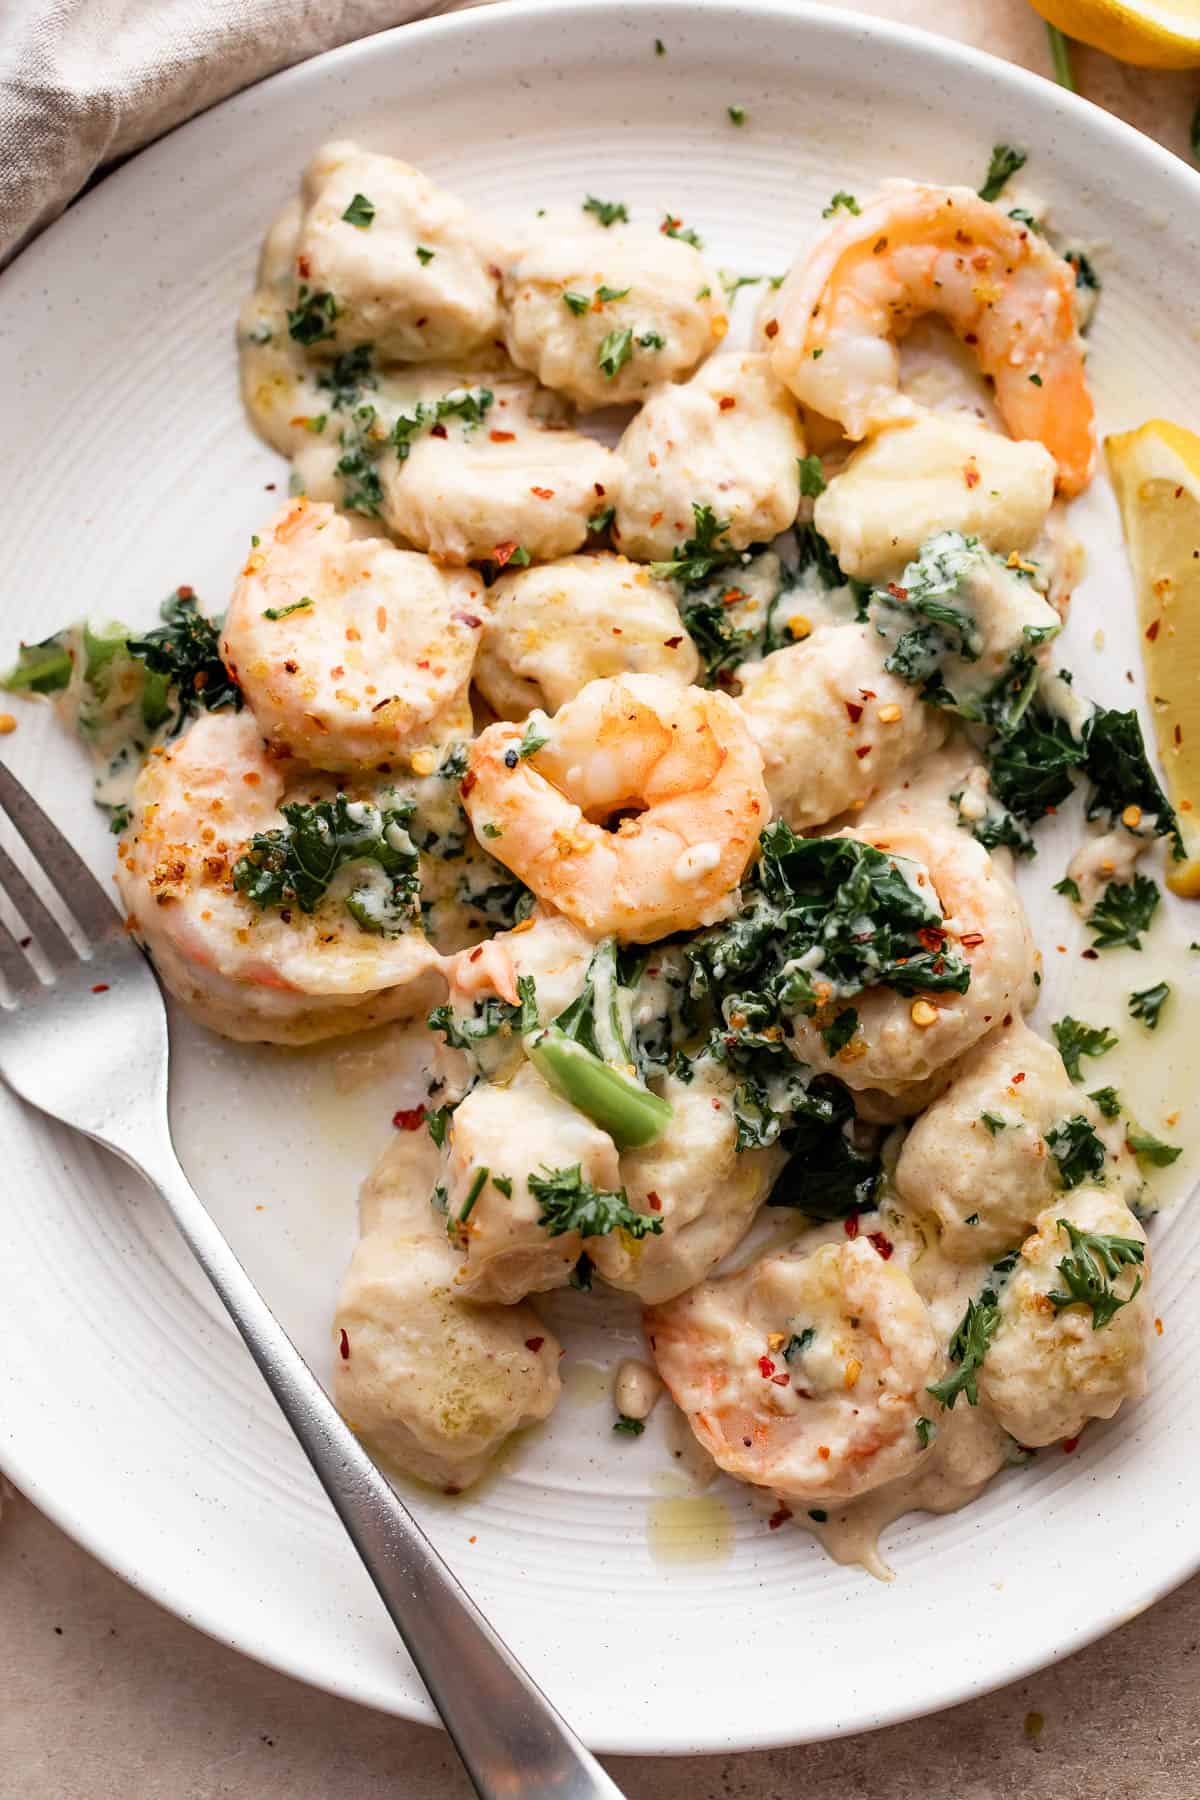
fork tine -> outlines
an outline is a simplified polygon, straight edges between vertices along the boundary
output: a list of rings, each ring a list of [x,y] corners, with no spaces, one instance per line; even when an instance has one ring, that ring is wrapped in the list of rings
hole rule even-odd
[[[65,959],[78,960],[78,953],[64,931],[4,849],[0,845],[0,887],[24,921],[27,930],[34,936],[43,952],[51,961],[60,963]]]
[[[32,854],[81,927],[92,938],[107,938],[121,929],[120,917],[104,890],[75,850],[6,766],[0,762],[0,804]]]
[[[0,920],[0,972],[12,993],[19,999],[27,999],[43,986],[34,969],[21,950],[8,928]]]

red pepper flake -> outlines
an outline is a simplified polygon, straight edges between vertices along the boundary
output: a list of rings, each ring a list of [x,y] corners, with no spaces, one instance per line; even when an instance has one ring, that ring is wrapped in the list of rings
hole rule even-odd
[[[1063,1440],[1062,1445],[1063,1452],[1068,1455],[1073,1453],[1078,1447],[1080,1440],[1080,1435],[1074,1436]]]
[[[869,745],[863,745],[856,748],[855,753],[857,759],[861,760],[870,754],[873,746]]]
[[[773,1384],[783,1387],[787,1387],[790,1383],[790,1374],[786,1373],[775,1374],[771,1379]]]
[[[480,627],[482,622],[477,616],[466,612],[457,611],[452,614],[452,619],[471,629],[476,629]]]
[[[1146,630],[1145,635],[1146,639],[1151,642],[1155,641],[1159,633],[1161,621],[1155,619]]]
[[[601,483],[597,482],[593,484],[595,494],[599,497],[604,497],[606,491],[604,487]]]
[[[764,327],[764,334],[768,339],[772,339],[778,334],[779,328],[778,320],[773,319],[768,321]]]
[[[1081,958],[1088,960],[1098,960],[1099,952],[1094,949],[1088,949],[1081,952]]]
[[[311,271],[309,259],[306,255],[301,255],[297,257],[297,269],[300,276],[306,280],[310,277]]]
[[[761,1376],[767,1380],[775,1374],[775,1363],[769,1356],[764,1354],[758,1360],[758,1365]]]
[[[983,934],[978,932],[972,932],[961,936],[959,940],[961,946],[965,948],[975,948],[982,944],[985,940]]]
[[[868,1240],[879,1255],[885,1261],[890,1259],[894,1250],[894,1244],[881,1230],[868,1234]]]
[[[1176,746],[1182,745],[1182,728],[1178,723],[1174,726],[1173,733],[1173,740]]]
[[[518,546],[516,540],[507,540],[493,547],[492,558],[499,567],[504,567],[510,560]]]
[[[652,1212],[660,1212],[662,1209],[662,1202],[660,1197],[656,1191],[651,1190],[647,1196],[647,1202]]]
[[[829,1446],[819,1445],[817,1454],[822,1460],[827,1461],[830,1459],[831,1453]]]
[[[901,601],[906,601],[908,598],[908,590],[894,582],[887,583],[887,592],[894,598]]]
[[[868,688],[864,688],[860,687],[858,691],[864,701],[868,701],[876,698],[876,691]]]
[[[844,1221],[844,1231],[847,1238],[852,1240],[857,1238],[859,1234],[859,1216],[858,1212],[851,1212]]]
[[[749,597],[741,588],[734,587],[725,590],[721,597],[722,604],[727,607],[733,606]]]
[[[91,991],[95,994],[97,994],[109,991],[109,984],[105,983],[98,983],[93,985]]]
[[[981,479],[979,470],[972,457],[967,462],[964,468],[964,477],[967,488],[972,489],[978,485]]]
[[[475,772],[469,770],[460,784],[460,792],[464,797],[468,795],[476,784],[478,778]]]
[[[554,490],[536,486],[532,486],[530,492],[536,497],[543,500],[548,500],[554,497]]]
[[[425,1120],[426,1109],[423,1103],[414,1108],[397,1110],[393,1115],[392,1124],[395,1129],[411,1132],[419,1129]]]
[[[1012,1083],[1017,1086],[1026,1079],[1026,1073],[1023,1071],[1015,1073],[1012,1077]]]
[[[544,1336],[535,1336],[525,1341],[525,1346],[530,1352],[535,1354],[540,1351],[546,1341]]]
[[[437,438],[446,439],[448,436],[447,430],[444,424],[436,423],[430,430],[430,436]]]
[[[862,705],[848,701],[844,703],[846,712],[852,723],[856,723],[861,719],[864,709]]]
[[[682,641],[682,636],[676,635],[664,641],[664,647],[673,649],[679,646]]]
[[[494,429],[489,432],[490,440],[497,443],[515,441],[515,432]]]
[[[919,941],[925,949],[931,952],[939,952],[943,949],[946,933],[938,927],[926,926],[918,929],[917,936]]]
[[[719,401],[719,409],[722,411],[727,411],[736,407],[736,398],[732,396],[722,396]]]
[[[345,1328],[341,1328],[339,1340],[339,1350],[342,1360],[349,1360],[350,1356],[350,1346],[348,1336]]]
[[[794,1516],[791,1511],[785,1504],[781,1503],[777,1509],[768,1520],[768,1528],[775,1531]]]

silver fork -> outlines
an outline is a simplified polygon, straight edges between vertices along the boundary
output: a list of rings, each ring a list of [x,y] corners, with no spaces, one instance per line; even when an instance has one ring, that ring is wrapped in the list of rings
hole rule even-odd
[[[182,1171],[171,1140],[167,1113],[168,1039],[164,1002],[150,965],[130,939],[112,903],[76,852],[8,769],[0,763],[0,805],[47,883],[76,924],[69,934],[1,845],[0,888],[25,926],[20,940],[0,921],[0,1076],[23,1099],[116,1152],[160,1192],[179,1229],[234,1321],[360,1555],[482,1800],[621,1800],[620,1792],[490,1626],[347,1427],[245,1272]],[[51,978],[43,980],[25,950],[36,949]]]

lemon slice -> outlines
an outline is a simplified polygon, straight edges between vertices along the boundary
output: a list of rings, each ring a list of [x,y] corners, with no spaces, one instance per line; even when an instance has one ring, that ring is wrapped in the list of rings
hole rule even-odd
[[[1126,543],[1135,581],[1143,658],[1152,702],[1159,753],[1186,850],[1186,860],[1169,863],[1167,885],[1181,895],[1200,896],[1200,435],[1167,421],[1155,419],[1133,431],[1106,437],[1105,448],[1121,511]]]
[[[1070,37],[1099,49],[1125,63],[1161,69],[1182,69],[1200,66],[1200,13],[1195,0],[1033,0],[1036,11]]]

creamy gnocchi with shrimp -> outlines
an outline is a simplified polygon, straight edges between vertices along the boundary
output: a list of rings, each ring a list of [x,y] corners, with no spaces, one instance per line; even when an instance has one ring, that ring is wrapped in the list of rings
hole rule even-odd
[[[1096,273],[1040,220],[1000,192],[896,180],[874,196],[838,193],[759,294],[752,343],[729,332],[737,287],[689,226],[600,198],[509,222],[482,216],[409,164],[348,141],[320,148],[264,244],[258,282],[237,322],[242,391],[252,425],[291,465],[290,493],[231,554],[229,590],[208,607],[180,588],[152,630],[79,625],[23,652],[8,685],[58,697],[93,749],[129,924],[174,996],[213,1032],[290,1047],[381,1027],[421,1039],[426,1079],[361,1196],[361,1235],[332,1320],[338,1406],[385,1467],[457,1493],[479,1480],[512,1432],[549,1420],[560,1396],[559,1341],[537,1310],[559,1289],[600,1310],[614,1290],[644,1307],[645,1357],[622,1355],[614,1399],[614,1453],[631,1456],[655,1403],[678,1410],[702,1458],[840,1551],[861,1522],[962,1503],[1002,1469],[1115,1414],[1144,1390],[1153,1331],[1150,1241],[1155,1171],[1174,1157],[1090,1071],[1109,1033],[1038,1013],[1042,950],[1016,884],[1043,819],[1078,793],[1089,825],[1064,890],[1090,918],[1100,954],[1147,923],[1176,828],[1131,709],[1083,694],[1058,646],[1079,564],[1066,504],[1093,479],[1096,439],[1084,334]],[[901,342],[929,314],[978,364],[978,404],[907,391]]]

